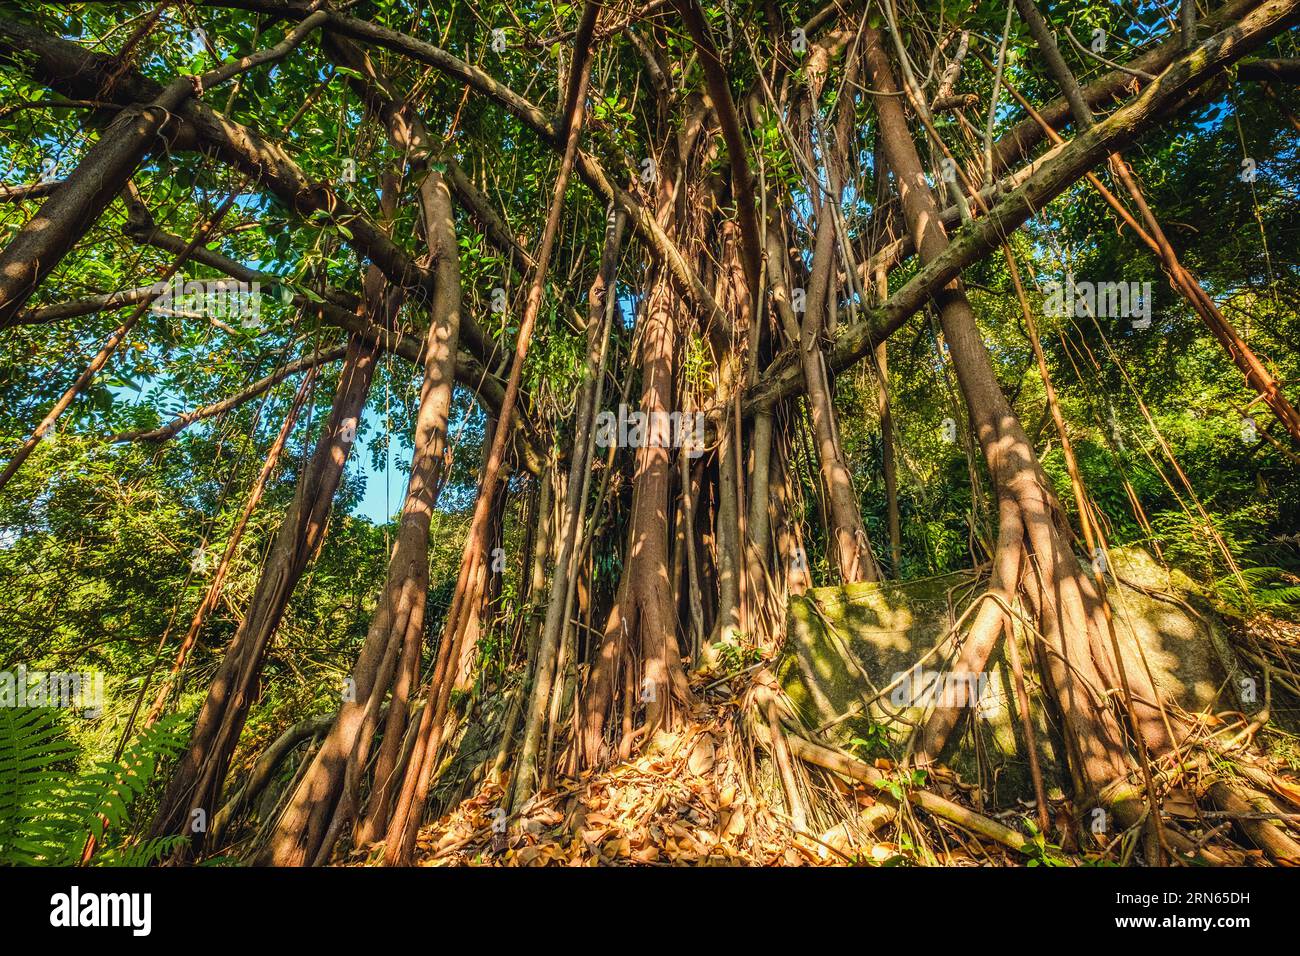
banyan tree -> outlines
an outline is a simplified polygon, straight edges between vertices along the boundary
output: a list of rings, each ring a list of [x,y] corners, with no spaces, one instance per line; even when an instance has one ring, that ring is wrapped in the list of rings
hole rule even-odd
[[[54,713],[51,733],[114,767],[147,767],[125,812],[95,809],[64,838],[82,863],[137,847],[162,864],[224,858],[275,866],[468,861],[722,862],[1300,862],[1293,720],[1300,692],[1300,481],[1300,264],[1298,0],[1142,3],[664,0],[547,4],[308,0],[21,3],[0,11],[0,567],[5,575],[0,665],[108,674],[92,716]]]

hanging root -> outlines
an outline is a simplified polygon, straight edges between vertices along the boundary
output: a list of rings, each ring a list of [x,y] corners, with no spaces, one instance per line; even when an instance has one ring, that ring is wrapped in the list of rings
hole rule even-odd
[[[876,799],[895,812],[877,812],[867,816],[868,833],[896,815],[899,808],[911,803],[935,818],[952,823],[970,832],[1020,853],[1028,853],[1030,840],[1025,835],[986,816],[924,789],[904,786],[879,769],[836,748],[815,743],[802,735],[808,731],[792,730],[771,717],[780,710],[775,681],[769,672],[763,671],[756,677],[750,693],[751,709],[765,715],[765,719],[753,721],[753,729],[763,746],[780,762],[783,754],[788,754],[807,764],[874,788]],[[859,821],[843,821],[839,826],[851,827]],[[797,806],[798,794],[786,794]],[[790,708],[784,708],[788,720],[792,720]]]
[[[816,789],[804,785],[792,792],[787,760],[872,787],[874,799],[896,810],[899,827],[910,827],[909,806],[916,809],[932,835],[949,823],[1029,856],[1079,854],[1121,863],[1239,865],[1254,862],[1296,865],[1300,786],[1279,773],[1257,745],[1269,724],[1272,694],[1266,670],[1263,707],[1253,716],[1190,712],[1159,697],[1145,649],[1125,649],[1130,680],[1140,668],[1142,681],[1132,683],[1133,710],[1140,708],[1146,720],[1136,720],[1108,672],[1078,679],[1091,707],[1120,728],[1128,748],[1147,747],[1149,778],[1134,757],[1124,770],[1094,789],[1077,785],[1069,798],[1069,762],[1089,753],[1087,738],[1060,746],[1069,728],[1061,717],[1048,680],[1040,675],[1031,688],[1017,638],[1027,640],[1039,673],[1054,659],[1070,674],[1072,666],[1038,629],[1034,604],[1023,591],[1009,602],[988,591],[959,610],[952,608],[950,588],[947,630],[913,665],[935,668],[933,659],[965,661],[973,633],[1008,638],[1000,665],[1010,668],[1005,697],[1019,710],[1009,719],[1031,749],[1040,738],[1046,749],[1033,751],[1030,770],[1037,820],[1033,821],[1014,806],[988,803],[998,792],[988,788],[988,733],[972,718],[967,732],[958,723],[974,712],[972,701],[956,708],[943,736],[961,752],[973,755],[979,784],[968,786],[946,765],[943,744],[927,757],[928,778],[909,769],[920,762],[907,754],[871,764],[835,746],[821,734],[833,729],[839,742],[848,735],[841,723],[851,717],[867,721],[860,733],[893,727],[887,752],[907,741],[896,732],[911,725],[913,741],[925,741],[938,709],[918,725],[883,706],[901,675],[881,689],[885,657],[873,657],[874,668],[857,656],[861,649],[828,606],[804,598],[783,682],[796,681],[808,695],[797,707],[770,674],[760,672],[750,693],[748,730],[770,762],[768,787],[781,786],[790,817],[815,817],[827,808]],[[844,657],[842,678],[858,688],[834,685],[840,696],[833,704],[809,674],[809,665],[830,666],[812,653]],[[840,817],[837,834],[855,833],[855,808]],[[879,825],[873,812],[857,837],[872,842]],[[979,653],[976,670],[992,668],[995,646]],[[915,846],[927,837],[909,828]],[[1122,596],[1116,606],[1128,615]],[[882,607],[894,603],[878,594]]]
[[[1190,729],[1179,749],[1153,759],[1154,782],[1161,808],[1159,835],[1154,831],[1145,786],[1134,771],[1102,792],[1098,805],[1113,808],[1119,831],[1090,834],[1091,806],[1056,797],[1038,813],[1053,820],[1050,832],[1019,807],[995,809],[981,791],[936,762],[926,771],[912,769],[906,760],[869,762],[836,746],[805,724],[765,662],[718,678],[697,675],[692,691],[700,704],[680,730],[634,741],[628,758],[578,778],[563,775],[510,812],[510,756],[518,734],[521,688],[507,680],[449,712],[446,754],[432,777],[428,814],[438,817],[420,828],[415,853],[416,864],[605,865],[733,863],[803,865],[921,863],[1010,865],[1102,859],[1123,864],[1160,854],[1168,863],[1299,865],[1300,847],[1293,828],[1300,817],[1300,788],[1251,751],[1241,729],[1250,719],[1191,715],[1171,706],[1173,720]],[[215,824],[225,839],[289,752],[329,724],[323,717],[291,727],[257,759],[245,785],[220,812]],[[373,861],[378,845],[350,846],[345,838],[334,858],[351,866]],[[578,723],[563,718],[557,728],[556,750],[569,749]],[[955,634],[974,617],[977,601],[951,619]],[[262,837],[252,831],[241,840],[256,844]],[[263,832],[276,816],[272,812],[258,826]]]
[[[221,808],[213,819],[211,838],[215,846],[220,844],[221,838],[231,823],[259,797],[269,784],[274,773],[293,750],[304,741],[317,736],[328,730],[334,719],[333,715],[309,718],[293,725],[281,734],[257,759],[236,792]]]

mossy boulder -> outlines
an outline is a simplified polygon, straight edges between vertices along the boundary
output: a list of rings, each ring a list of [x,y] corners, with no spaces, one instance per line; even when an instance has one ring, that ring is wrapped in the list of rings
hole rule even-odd
[[[1026,746],[1010,674],[1001,647],[979,680],[956,684],[950,675],[951,649],[926,655],[949,633],[981,585],[972,572],[960,572],[922,580],[817,588],[790,599],[786,641],[776,674],[804,724],[866,757],[900,755],[913,726],[923,720],[928,708],[921,705],[943,693],[970,706],[974,719],[967,719],[942,758],[969,782],[979,782],[998,803],[1033,796]],[[1163,569],[1142,552],[1115,550],[1110,557],[1125,585],[1112,591],[1112,605],[1125,665],[1131,673],[1147,665],[1164,699],[1192,711],[1235,707],[1235,660],[1212,611],[1195,596],[1190,580]],[[1035,704],[1031,709],[1035,741],[1048,789],[1066,784],[1060,746],[1047,711]],[[1036,673],[1025,663],[1032,698],[1038,699]],[[1033,661],[1022,635],[1021,659]]]

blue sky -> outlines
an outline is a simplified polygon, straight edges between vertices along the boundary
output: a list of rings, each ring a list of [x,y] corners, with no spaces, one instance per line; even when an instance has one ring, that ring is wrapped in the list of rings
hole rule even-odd
[[[413,450],[404,446],[402,442],[395,440],[388,442],[387,464],[377,469],[373,466],[369,446],[374,437],[383,433],[384,425],[382,414],[373,408],[367,408],[363,416],[366,424],[361,441],[354,450],[349,463],[349,472],[354,474],[360,469],[366,484],[362,498],[352,509],[352,514],[368,518],[376,524],[384,524],[400,510],[406,490],[408,472]]]
[[[413,451],[396,439],[389,443],[387,461],[378,468],[374,466],[369,447],[377,435],[382,435],[384,428],[382,413],[369,406],[363,415],[366,427],[349,460],[348,475],[362,474],[365,484],[363,495],[351,510],[352,514],[365,517],[377,524],[383,524],[400,511],[406,490],[407,474]],[[118,400],[136,403],[143,402],[149,387],[129,388],[119,385],[109,385]],[[194,428],[206,427],[206,423],[195,423]]]

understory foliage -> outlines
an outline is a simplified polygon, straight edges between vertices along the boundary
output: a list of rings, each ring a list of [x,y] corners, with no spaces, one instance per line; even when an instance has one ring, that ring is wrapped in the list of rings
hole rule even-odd
[[[1165,256],[1123,220],[1159,225],[1178,263],[1287,399],[1300,402],[1300,95],[1295,0],[1201,2],[1186,54],[1176,4],[1037,1],[1097,125],[1086,136],[1029,27],[1023,0],[674,0],[670,3],[360,2],[13,3],[0,8],[0,274],[45,216],[73,236],[28,287],[0,286],[0,465],[20,464],[0,481],[0,670],[102,672],[108,694],[94,715],[0,706],[0,864],[139,864],[212,858],[320,864],[344,856],[409,863],[422,824],[418,854],[483,859],[507,852],[491,825],[576,780],[607,816],[635,817],[628,778],[718,773],[721,793],[780,789],[781,816],[742,815],[715,792],[672,852],[703,861],[699,829],[722,834],[744,862],[935,862],[908,798],[933,782],[879,727],[850,746],[850,774],[803,743],[769,677],[783,655],[789,599],[811,587],[931,578],[975,568],[1023,644],[1030,689],[1063,758],[1049,799],[1110,808],[1075,748],[1052,663],[1052,610],[1034,594],[1043,541],[1016,532],[1015,581],[997,577],[1012,488],[1043,484],[1063,576],[1079,580],[1085,640],[1107,641],[1093,591],[1119,585],[1097,550],[1138,549],[1187,585],[1197,608],[1222,615],[1269,667],[1274,724],[1260,734],[1288,754],[1300,692],[1300,437],[1213,331]],[[170,106],[88,222],[53,206],[60,192],[111,168],[104,149],[181,77],[207,76]],[[1146,801],[1168,745],[1146,740],[1114,683],[1097,694],[1119,778]],[[877,799],[901,810],[888,852],[820,850],[795,834],[830,831]],[[1080,811],[991,838],[1041,866],[1088,845]],[[612,446],[592,436],[596,416],[642,413],[704,421],[698,448],[624,433]],[[1053,291],[1070,282],[1125,284],[1127,309],[1052,307]],[[237,280],[244,297],[152,300],[176,273],[184,284]],[[354,422],[334,420],[359,364],[354,351],[374,358]],[[1128,860],[1151,824],[1141,811],[1098,853]],[[949,279],[968,304],[981,354],[962,342]],[[906,115],[906,137],[881,118],[884,79]],[[979,422],[1000,401],[1016,428],[995,435]],[[905,190],[894,167],[911,151],[925,174]],[[1004,457],[1021,428],[1030,454],[1014,476]],[[286,41],[272,61],[211,72]],[[528,831],[529,861],[564,856]],[[448,336],[454,383],[429,361]],[[956,248],[966,259],[939,281],[932,264]],[[940,248],[921,235],[946,211]],[[1006,212],[1042,180],[1022,216]]]
[[[143,866],[154,862],[176,847],[177,837],[120,845],[122,832],[129,829],[134,804],[150,785],[161,760],[174,756],[184,742],[183,730],[175,718],[154,726],[136,738],[116,761],[106,760],[86,769],[77,768],[82,755],[68,739],[63,716],[57,709],[40,707],[0,707],[0,822],[0,865],[70,866],[79,864],[88,839],[102,840],[111,828],[114,839],[92,858],[96,866]]]

